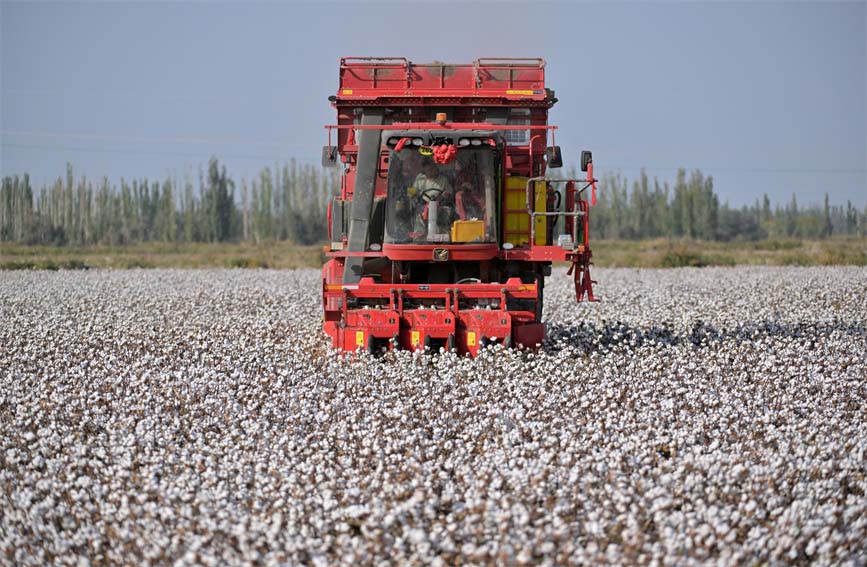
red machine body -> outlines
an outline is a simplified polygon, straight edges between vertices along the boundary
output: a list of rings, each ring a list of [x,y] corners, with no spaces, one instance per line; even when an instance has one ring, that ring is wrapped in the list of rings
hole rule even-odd
[[[337,111],[337,124],[328,126],[328,145],[323,150],[323,164],[343,167],[342,192],[328,206],[330,245],[323,271],[324,329],[337,349],[351,350],[445,348],[472,355],[489,343],[536,348],[546,336],[542,316],[544,280],[553,262],[570,262],[578,301],[594,299],[590,272],[589,205],[582,192],[595,184],[590,153],[582,152],[582,169],[588,172],[586,179],[567,180],[546,178],[546,168],[560,165],[560,149],[553,144],[555,127],[548,124],[548,112],[557,100],[545,84],[545,62],[540,59],[479,59],[470,64],[415,64],[403,58],[346,57],[341,60],[339,90],[330,100]]]

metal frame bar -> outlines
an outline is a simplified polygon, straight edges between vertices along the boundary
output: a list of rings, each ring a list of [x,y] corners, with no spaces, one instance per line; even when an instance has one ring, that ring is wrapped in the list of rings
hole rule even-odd
[[[484,123],[448,123],[444,125],[434,122],[417,123],[397,123],[382,125],[340,124],[325,125],[324,128],[329,131],[334,130],[356,129],[357,130],[433,130],[440,131],[463,130],[549,130],[553,131],[560,128],[554,125],[531,124],[527,125],[503,125]]]
[[[331,135],[332,130],[405,130],[438,131],[447,132],[455,130],[487,130],[504,131],[527,130],[547,130],[551,132],[551,145],[556,145],[555,132],[559,127],[555,125],[502,125],[483,123],[448,123],[444,125],[434,122],[430,123],[396,123],[384,125],[338,124],[325,125],[324,127],[327,131],[327,139],[329,151],[332,146]],[[522,149],[527,148],[531,150],[531,145],[526,146],[508,146],[512,148]]]
[[[499,310],[506,311],[507,297],[519,299],[535,299],[537,295],[537,285],[524,283],[518,278],[510,278],[505,284],[499,283],[457,284],[412,284],[374,283],[371,278],[362,278],[359,284],[323,284],[323,298],[344,298],[342,310],[345,314],[347,310],[347,298],[389,299],[389,308],[402,313],[404,298],[419,299],[443,299],[447,310],[456,310],[459,296],[470,299],[488,299],[499,298],[501,301]]]
[[[530,217],[530,240],[531,246],[535,245],[535,216],[556,217],[562,216],[567,217],[573,217],[573,235],[577,233],[577,219],[586,215],[586,212],[582,210],[574,211],[566,211],[538,212],[533,209],[532,204],[531,191],[536,182],[543,181],[547,183],[554,182],[576,182],[585,184],[585,186],[575,192],[579,195],[585,190],[599,180],[595,179],[555,179],[542,176],[528,179],[526,189],[526,202],[527,212]]]

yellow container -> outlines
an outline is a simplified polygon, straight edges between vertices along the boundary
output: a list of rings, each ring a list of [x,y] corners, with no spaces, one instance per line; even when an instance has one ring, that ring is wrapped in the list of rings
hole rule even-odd
[[[506,211],[504,215],[504,223],[506,232],[505,241],[520,247],[529,241],[529,216],[526,211],[526,187],[528,178],[515,176],[506,179],[505,198]],[[535,211],[544,212],[547,206],[546,182],[542,181],[534,182],[533,206]],[[546,233],[545,229],[546,221],[544,216],[535,217],[535,245],[545,245]]]
[[[468,220],[462,221],[461,220],[453,222],[451,229],[451,242],[480,242],[484,241],[485,233],[484,221],[480,220]]]

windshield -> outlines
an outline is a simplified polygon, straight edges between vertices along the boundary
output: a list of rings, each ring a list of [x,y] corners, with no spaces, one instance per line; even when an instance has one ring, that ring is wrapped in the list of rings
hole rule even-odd
[[[406,147],[399,152],[391,150],[389,160],[385,242],[394,244],[407,243],[467,243],[496,242],[495,152],[489,147],[461,148],[449,164],[436,164],[426,148]]]

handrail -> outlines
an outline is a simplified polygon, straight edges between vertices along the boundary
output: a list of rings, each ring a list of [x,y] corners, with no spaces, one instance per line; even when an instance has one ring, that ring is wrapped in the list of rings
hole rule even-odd
[[[498,62],[493,65],[509,66],[517,66],[534,67],[531,63],[535,63],[537,67],[542,68],[546,66],[546,61],[541,58],[525,58],[517,57],[513,58],[507,57],[488,57],[484,58],[478,58],[472,62],[476,66],[491,67],[483,62],[489,61]]]
[[[531,188],[536,182],[543,181],[547,183],[554,182],[574,182],[585,183],[584,187],[577,191],[578,195],[585,190],[594,182],[599,181],[596,179],[559,179],[543,177],[535,177],[527,179],[526,194],[526,203],[527,211],[530,217],[530,240],[531,246],[535,241],[535,216],[556,216],[573,217],[573,234],[577,234],[577,219],[586,215],[586,212],[581,210],[575,211],[566,211],[538,212],[532,209]]]
[[[403,69],[405,74],[406,89],[410,87],[410,63],[408,59],[404,57],[382,57],[350,56],[341,58],[340,66],[341,70],[351,68],[352,64],[348,62],[357,62],[356,65],[366,62],[371,63],[366,67],[372,67],[373,71],[373,86],[376,88],[377,69]],[[341,76],[341,87],[343,83],[342,74]]]
[[[345,64],[350,61],[355,61],[362,62],[366,61],[370,62],[377,61],[381,61],[385,62],[390,61],[402,61],[404,66],[408,65],[409,61],[404,57],[379,57],[357,56],[348,56],[341,58],[341,67]]]

